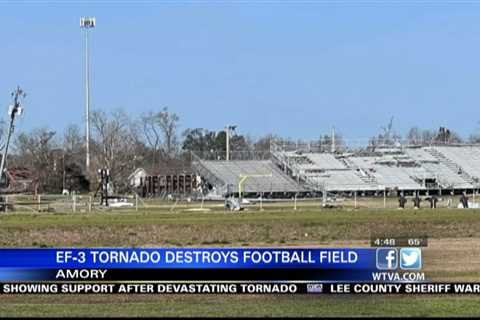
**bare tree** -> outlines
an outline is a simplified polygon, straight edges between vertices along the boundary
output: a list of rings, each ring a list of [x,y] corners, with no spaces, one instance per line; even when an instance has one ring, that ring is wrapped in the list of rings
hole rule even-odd
[[[177,114],[169,111],[165,106],[161,111],[156,113],[151,111],[141,116],[140,123],[141,130],[145,143],[151,150],[152,163],[154,167],[162,160],[169,160],[173,159],[177,156],[179,149],[179,145],[177,135],[177,131],[179,118]]]
[[[59,145],[54,138],[56,133],[46,128],[40,128],[27,133],[21,133],[16,140],[15,145],[18,157],[17,158],[16,165],[24,166],[32,170],[36,175],[38,180],[39,186],[41,190],[48,190],[52,191],[59,188],[61,181],[61,177],[62,171],[59,167],[59,160],[61,157],[61,149],[58,148]]]
[[[479,144],[480,142],[480,135],[475,133],[476,134],[471,134],[468,139],[468,142],[474,144]]]
[[[69,153],[80,153],[84,145],[84,142],[82,134],[80,133],[80,129],[77,124],[73,124],[68,126],[65,130],[63,139],[63,143],[65,151]]]
[[[258,138],[253,144],[253,149],[256,155],[263,158],[268,159],[270,156],[271,143],[275,137],[271,134],[269,134]]]
[[[151,111],[141,116],[141,126],[143,135],[147,144],[152,150],[152,165],[155,167],[157,164],[157,160],[158,154],[161,144],[161,139],[162,129],[159,124],[159,116]]]
[[[341,134],[340,134],[336,132],[334,134],[334,140],[332,139],[332,135],[326,134],[320,137],[319,142],[318,140],[319,150],[321,152],[329,152],[332,150],[332,146],[334,143],[335,151],[340,152],[342,152],[346,150],[346,144]]]
[[[167,107],[164,107],[161,112],[158,113],[158,124],[161,129],[163,136],[163,150],[165,155],[169,158],[173,158],[177,153],[178,149],[177,130],[179,119],[178,114],[171,112],[169,112]]]
[[[88,174],[85,170],[85,139],[78,125],[72,124],[65,129],[63,137],[63,143],[62,170],[63,168],[62,181],[63,189],[79,191],[88,191],[91,187]]]
[[[462,139],[459,134],[445,127],[440,127],[438,131],[427,129],[421,129],[417,127],[412,127],[407,134],[407,140],[409,144],[416,145],[421,145],[423,146],[428,145],[433,145],[455,143],[461,143]],[[475,139],[475,135],[472,135],[469,140]]]
[[[133,158],[135,167],[144,166],[151,163],[148,158],[148,155],[150,151],[145,142],[143,138],[143,131],[141,122],[141,118],[137,120],[130,120],[128,127],[128,134],[130,138],[132,145]]]
[[[438,144],[442,144],[459,143],[463,142],[462,139],[458,133],[445,127],[440,127],[436,135],[435,136],[435,142]]]
[[[127,185],[126,178],[135,168],[135,157],[136,137],[133,136],[130,128],[131,124],[129,119],[122,110],[117,110],[109,114],[99,110],[92,113],[92,127],[94,135],[95,143],[94,147],[95,151],[95,164],[97,168],[106,168],[110,170],[111,180],[114,186],[122,188]]]
[[[424,142],[422,135],[422,131],[420,128],[416,127],[411,127],[406,136],[408,144],[415,145],[422,145]]]

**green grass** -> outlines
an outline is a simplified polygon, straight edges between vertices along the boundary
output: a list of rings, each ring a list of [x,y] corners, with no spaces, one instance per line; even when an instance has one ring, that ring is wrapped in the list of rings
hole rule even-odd
[[[72,303],[71,301],[31,303],[12,303],[0,305],[0,316],[23,317],[34,315],[45,317],[82,317],[99,316],[122,317],[129,316],[152,317],[158,316],[179,317],[188,317],[203,316],[207,317],[230,316],[238,317],[242,316],[255,317],[322,317],[345,316],[383,316],[436,317],[448,315],[459,316],[480,316],[480,299],[472,296],[460,297],[436,296],[346,296],[301,295],[296,296],[162,296],[146,299],[140,296],[129,297],[126,301],[117,302],[118,297],[104,298],[114,300],[109,303],[97,303],[90,301],[86,303]]]
[[[255,222],[272,222],[276,220],[310,223],[338,223],[351,222],[355,223],[370,222],[374,220],[398,222],[404,221],[421,222],[472,222],[478,220],[480,209],[463,210],[459,209],[442,209],[432,210],[428,209],[414,210],[407,209],[403,210],[391,209],[363,209],[353,210],[309,208],[295,211],[291,210],[278,210],[272,209],[263,211],[243,212],[213,212],[209,213],[180,211],[172,213],[168,210],[141,210],[137,212],[123,210],[118,212],[96,213],[55,213],[51,214],[45,213],[40,214],[23,212],[19,213],[12,213],[0,215],[0,222],[3,227],[35,228],[48,227],[53,223],[57,226],[90,226],[106,224],[125,225],[147,225],[151,223],[178,224],[217,223],[242,223],[246,221]]]
[[[0,246],[7,247],[97,246],[126,246],[171,245],[190,246],[212,244],[239,246],[246,244],[295,245],[302,243],[314,243],[343,240],[368,240],[372,233],[396,236],[407,234],[427,234],[433,238],[460,237],[473,237],[480,233],[480,210],[403,210],[324,210],[317,208],[310,208],[296,211],[272,210],[235,213],[222,211],[205,213],[180,212],[172,213],[168,210],[160,211],[122,211],[117,213],[37,214],[26,213],[0,215]]]

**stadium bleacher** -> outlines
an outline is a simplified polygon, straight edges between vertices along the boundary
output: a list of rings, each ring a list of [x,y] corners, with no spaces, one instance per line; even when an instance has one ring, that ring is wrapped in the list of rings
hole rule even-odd
[[[408,148],[404,149],[405,154],[409,156],[412,159],[420,163],[438,163],[438,159],[429,153],[423,148]]]
[[[304,156],[308,157],[317,168],[325,170],[346,169],[347,169],[346,165],[338,160],[332,154],[328,153],[310,153],[312,154],[307,154]]]
[[[242,176],[250,176],[245,181],[243,185],[243,191],[246,193],[253,193],[298,192],[304,189],[301,186],[284,173],[271,161],[258,161],[239,160],[235,161],[201,161],[201,165],[213,175],[216,177],[217,187],[226,190],[226,186],[229,184],[232,192],[238,192],[238,185],[239,181]]]
[[[480,178],[480,148],[471,146],[452,146],[450,147],[433,147],[432,149],[444,156],[448,160],[457,165],[458,170],[464,171],[470,176],[476,178]]]
[[[367,154],[357,155],[353,153],[345,154],[340,153],[334,154],[325,152],[289,151],[275,150],[272,154],[271,160],[255,161],[199,161],[203,176],[216,185],[223,187],[228,184],[233,186],[234,193],[238,188],[239,176],[244,175],[258,175],[271,174],[271,177],[252,177],[247,179],[244,186],[244,192],[271,192],[300,192],[308,190],[315,191],[378,191],[386,189],[407,190],[436,190],[440,189],[457,190],[480,188],[480,146],[431,146],[429,147],[407,147],[395,149],[390,152],[374,152]]]
[[[309,186],[313,187],[317,190],[322,191],[324,190],[329,191],[363,191],[372,190],[376,186],[365,183],[353,170],[332,170],[328,171],[321,175],[309,175],[307,178],[307,182]]]
[[[394,167],[378,165],[374,167],[373,174],[375,178],[381,186],[385,186],[385,188],[403,190],[419,190],[426,188],[417,182],[410,176],[411,168]]]

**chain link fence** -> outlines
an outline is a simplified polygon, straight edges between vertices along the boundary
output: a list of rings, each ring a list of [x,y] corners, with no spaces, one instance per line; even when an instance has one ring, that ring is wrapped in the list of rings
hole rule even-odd
[[[4,212],[9,213],[9,212],[36,213],[83,213],[100,212],[108,210],[117,210],[130,209],[138,210],[139,206],[139,198],[136,194],[118,197],[110,198],[108,207],[100,205],[100,198],[95,198],[91,195],[63,195],[41,194],[35,195],[3,195],[1,204]]]
[[[109,207],[100,205],[100,199],[89,195],[4,195],[2,204],[4,213],[28,213],[32,214],[45,213],[92,214],[106,212],[134,212],[141,211],[145,213],[168,213],[221,211],[228,212],[226,206],[226,199],[214,200],[207,200],[207,198],[193,198],[186,195],[165,199],[153,198],[146,199],[134,194],[109,199]],[[351,210],[373,209],[386,210],[400,209],[400,196],[379,192],[375,195],[364,196],[362,192],[336,193],[325,192],[327,193],[294,194],[284,198],[272,198],[261,194],[257,196],[251,195],[241,199],[237,199],[243,211],[262,211],[269,210],[276,211],[340,209]],[[420,201],[418,205],[420,209],[453,209],[463,208],[460,194],[453,195],[449,193],[442,195],[433,195],[423,194],[418,197]],[[480,208],[480,195],[478,191],[467,191],[464,195],[467,199],[469,208]],[[406,194],[404,208],[412,210],[415,206],[415,196],[411,194]],[[432,198],[435,205],[432,208]]]

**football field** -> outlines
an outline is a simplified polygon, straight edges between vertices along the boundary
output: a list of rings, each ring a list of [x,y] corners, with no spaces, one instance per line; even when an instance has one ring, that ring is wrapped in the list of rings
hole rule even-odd
[[[423,267],[427,278],[440,281],[478,281],[480,277],[480,210],[444,209],[399,210],[393,209],[321,209],[314,206],[297,210],[279,206],[260,211],[226,212],[216,209],[206,212],[194,212],[180,209],[174,212],[167,209],[154,209],[134,211],[65,214],[59,213],[9,213],[0,216],[0,246],[5,247],[28,247],[39,248],[62,247],[251,247],[261,246],[276,247],[368,247],[371,234],[392,236],[413,235],[429,235],[429,245],[423,252]],[[438,295],[408,296],[377,296],[267,295],[65,295],[3,295],[0,307],[0,316],[228,316],[459,316],[480,316],[480,299],[476,296],[442,296]]]

